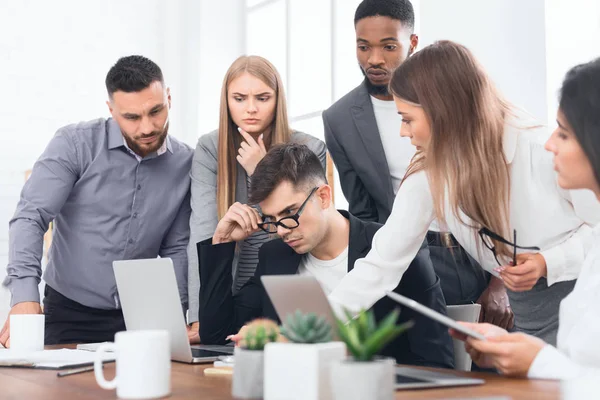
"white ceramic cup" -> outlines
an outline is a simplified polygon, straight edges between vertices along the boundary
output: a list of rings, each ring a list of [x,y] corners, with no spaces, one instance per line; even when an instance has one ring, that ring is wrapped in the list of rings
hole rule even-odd
[[[44,333],[45,319],[43,314],[16,314],[10,316],[10,349],[14,351],[25,352],[41,351],[44,347]]]
[[[168,396],[171,391],[171,381],[170,338],[167,330],[147,330],[145,331],[130,331],[118,332],[115,336],[115,342],[101,345],[97,348],[94,369],[96,380],[100,387],[111,390],[116,388],[118,397],[124,399],[153,399]],[[102,356],[105,351],[114,351],[116,359],[116,377],[111,381],[107,381],[104,376],[102,366]]]

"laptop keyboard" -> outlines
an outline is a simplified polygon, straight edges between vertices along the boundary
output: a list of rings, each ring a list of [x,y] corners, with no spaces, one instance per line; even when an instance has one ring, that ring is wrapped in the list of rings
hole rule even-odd
[[[404,375],[396,374],[396,384],[420,383],[431,382],[430,380],[421,379],[409,377]]]
[[[216,357],[231,354],[231,353],[216,351],[201,349],[193,348],[191,349],[193,358],[201,358]]]

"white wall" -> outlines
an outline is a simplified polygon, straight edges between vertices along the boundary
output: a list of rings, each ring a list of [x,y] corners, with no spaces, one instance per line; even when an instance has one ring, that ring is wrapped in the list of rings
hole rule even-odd
[[[171,88],[173,100],[170,133],[193,146],[201,132],[213,127],[218,100],[215,88],[230,61],[241,52],[243,40],[239,21],[243,20],[242,0],[178,0],[169,2],[158,0],[89,0],[85,1],[69,0],[27,0],[11,1],[1,0],[0,5],[0,85],[2,92],[0,99],[0,227],[0,281],[4,279],[8,255],[8,222],[14,211],[24,179],[25,171],[31,167],[57,129],[69,123],[109,116],[105,103],[106,97],[104,82],[107,71],[119,57],[132,54],[142,54],[155,61],[162,68],[166,82]],[[10,296],[4,288],[0,288],[0,324],[5,320]]]
[[[546,84],[546,68],[544,0],[420,0],[420,30],[421,48],[437,40],[446,39],[456,41],[468,47],[482,64],[505,97],[511,102],[526,109],[541,121],[547,121]]]
[[[555,119],[558,103],[558,92],[567,71],[575,65],[589,61],[600,56],[600,0],[546,0],[546,46],[548,125],[552,127],[556,126]]]
[[[600,2],[596,0],[453,0],[421,0],[419,19],[421,23],[421,47],[441,39],[455,40],[469,47],[478,58],[507,99],[513,103],[523,107],[552,129],[555,125],[555,118],[557,107],[557,94],[565,74],[573,66],[600,56]]]
[[[197,75],[197,80],[195,89],[199,96],[195,112],[198,125],[198,131],[195,138],[218,127],[219,107],[222,81],[228,68],[235,59],[245,53],[245,15],[244,0],[202,0],[200,11],[200,19],[196,21],[198,28],[196,33],[199,44],[198,51],[201,61],[197,69],[190,70],[186,76]]]

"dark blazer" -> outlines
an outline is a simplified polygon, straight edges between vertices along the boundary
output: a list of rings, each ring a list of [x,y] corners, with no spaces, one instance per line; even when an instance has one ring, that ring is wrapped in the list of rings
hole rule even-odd
[[[364,82],[336,102],[322,113],[326,145],[339,173],[341,186],[344,194],[349,203],[349,212],[360,219],[385,223],[391,212],[394,199],[394,192],[390,173],[369,93]]]
[[[280,321],[260,279],[261,275],[277,275],[296,274],[303,257],[279,239],[264,243],[259,252],[259,261],[255,275],[233,296],[231,290],[232,286],[231,265],[234,255],[235,243],[212,245],[209,239],[197,244],[201,285],[199,319],[201,340],[203,344],[224,344],[226,336],[238,332],[242,325],[257,317],[264,317]],[[398,363],[405,364],[453,368],[453,349],[451,340],[445,327],[406,308],[401,311],[399,323],[411,320],[415,320],[415,326],[406,333],[400,336],[383,349],[382,355],[394,357]],[[429,257],[429,251],[425,242],[406,272],[395,291],[413,299],[444,314],[446,306],[438,278],[435,273]],[[348,255],[348,270],[352,269],[356,260],[365,256],[370,250],[373,236],[382,225],[376,223],[362,221],[344,211],[340,211],[350,222],[350,233]],[[378,321],[399,305],[387,297],[379,300],[373,307]]]

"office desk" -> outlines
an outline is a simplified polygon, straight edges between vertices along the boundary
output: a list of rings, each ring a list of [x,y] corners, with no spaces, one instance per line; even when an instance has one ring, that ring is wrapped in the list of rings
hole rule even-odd
[[[48,400],[91,399],[116,399],[115,391],[102,390],[96,383],[93,372],[58,378],[55,371],[14,368],[0,368],[0,399],[44,399]],[[481,386],[427,390],[396,391],[396,399],[463,399],[496,396],[504,396],[515,400],[524,399],[549,400],[560,399],[560,383],[551,381],[535,381],[520,379],[510,379],[483,373],[469,373],[470,376],[486,379],[486,384]],[[215,376],[205,377],[202,371],[212,365],[192,365],[172,363],[172,399],[194,399],[228,400],[233,399],[231,395],[231,378],[227,376]],[[114,376],[115,363],[105,365],[104,371],[108,380]],[[75,346],[61,346],[73,348]]]

